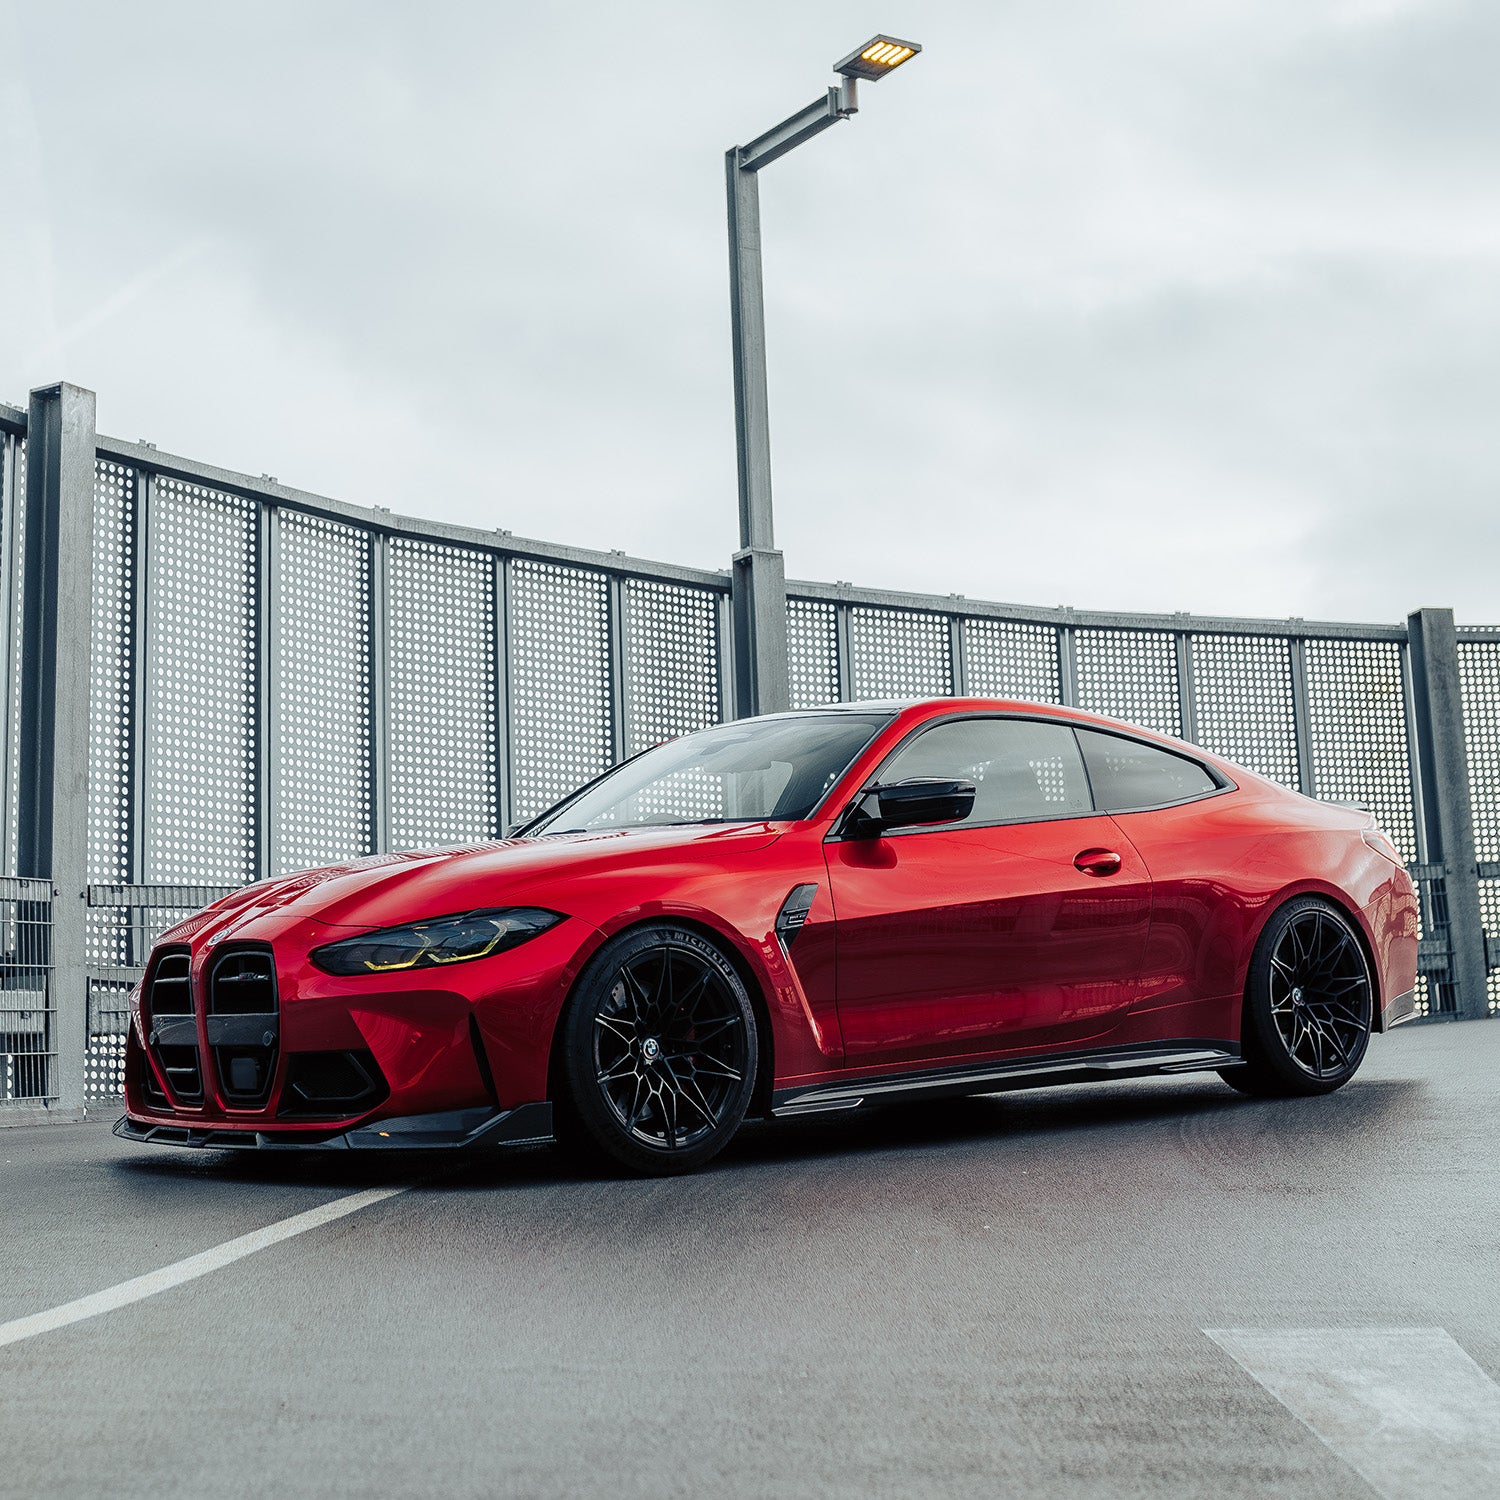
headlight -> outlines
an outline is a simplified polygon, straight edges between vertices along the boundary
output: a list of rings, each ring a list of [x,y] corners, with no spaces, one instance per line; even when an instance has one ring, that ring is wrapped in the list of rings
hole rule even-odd
[[[481,958],[516,947],[565,920],[561,914],[541,909],[521,908],[470,912],[382,930],[328,944],[313,950],[310,957],[323,971],[340,976],[384,973],[453,964]]]

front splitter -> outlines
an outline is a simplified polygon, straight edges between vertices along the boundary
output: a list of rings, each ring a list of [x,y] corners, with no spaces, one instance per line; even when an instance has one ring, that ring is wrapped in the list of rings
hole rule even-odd
[[[198,1149],[301,1150],[348,1149],[371,1150],[464,1150],[544,1144],[553,1140],[552,1105],[543,1101],[505,1110],[472,1109],[379,1120],[346,1130],[325,1134],[271,1130],[263,1131],[145,1122],[122,1116],[112,1128],[116,1137],[137,1143],[167,1145]]]

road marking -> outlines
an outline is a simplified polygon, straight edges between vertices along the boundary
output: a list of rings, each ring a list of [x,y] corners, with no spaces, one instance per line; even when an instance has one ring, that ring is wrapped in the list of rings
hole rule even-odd
[[[1296,1416],[1386,1500],[1467,1500],[1478,1495],[1500,1495],[1500,1388],[1443,1328],[1207,1329],[1203,1331]]]
[[[276,1222],[169,1265],[45,1311],[0,1324],[0,1346],[16,1343],[126,1306],[216,1271],[270,1246],[312,1230],[408,1191],[409,1185],[366,1189]]]

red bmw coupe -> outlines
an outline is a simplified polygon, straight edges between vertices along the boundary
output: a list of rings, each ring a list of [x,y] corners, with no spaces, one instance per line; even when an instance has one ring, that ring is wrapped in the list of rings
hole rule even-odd
[[[1077,711],[1010,702],[947,699],[910,704],[860,703],[728,723],[658,746],[609,771],[499,843],[374,857],[246,887],[162,935],[133,1001],[121,1137],[202,1147],[457,1147],[559,1139],[639,1173],[680,1173],[713,1158],[747,1117],[850,1110],[871,1102],[1209,1069],[1246,1094],[1307,1095],[1335,1090],[1358,1071],[1370,1037],[1413,1014],[1418,932],[1416,895],[1395,849],[1367,811],[1314,801],[1178,741]]]

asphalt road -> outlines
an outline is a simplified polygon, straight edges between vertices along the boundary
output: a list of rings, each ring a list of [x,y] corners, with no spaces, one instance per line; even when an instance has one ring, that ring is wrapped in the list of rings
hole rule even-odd
[[[0,1130],[0,1325],[53,1308],[375,1184],[412,1188],[144,1300],[0,1347],[0,1496],[772,1495],[1369,1496],[1381,1492],[1203,1331],[1209,1329],[1443,1328],[1487,1377],[1500,1374],[1500,1023],[1414,1028],[1377,1040],[1357,1081],[1322,1101],[1250,1103],[1210,1077],[1046,1091],[753,1127],[703,1175],[662,1182],[580,1179],[545,1150],[461,1165],[359,1157],[265,1158],[125,1146],[101,1124]]]

